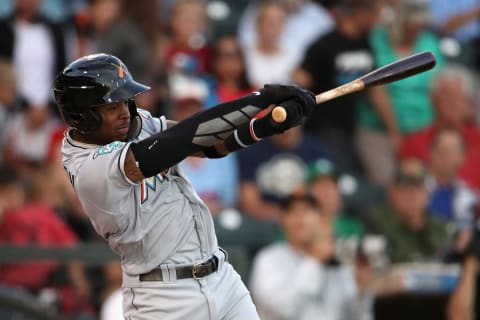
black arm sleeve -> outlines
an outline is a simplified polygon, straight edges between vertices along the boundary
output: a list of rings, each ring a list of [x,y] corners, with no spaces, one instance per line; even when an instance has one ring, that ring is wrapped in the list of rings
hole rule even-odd
[[[231,135],[234,130],[243,124],[248,123],[253,116],[273,102],[267,96],[259,92],[255,92],[242,98],[219,105],[193,115],[181,122],[170,128],[131,145],[131,149],[142,173],[145,177],[150,177],[178,163],[188,156],[219,143]]]

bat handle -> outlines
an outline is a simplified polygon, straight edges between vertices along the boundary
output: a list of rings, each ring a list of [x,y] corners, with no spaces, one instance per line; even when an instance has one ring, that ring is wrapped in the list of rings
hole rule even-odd
[[[272,113],[272,119],[277,123],[282,123],[286,120],[287,116],[287,113],[284,107],[280,106],[277,106],[273,108]]]

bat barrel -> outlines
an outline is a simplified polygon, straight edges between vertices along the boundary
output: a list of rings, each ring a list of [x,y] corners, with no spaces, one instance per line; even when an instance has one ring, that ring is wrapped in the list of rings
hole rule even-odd
[[[317,104],[324,102],[358,91],[362,90],[366,87],[370,87],[384,84],[403,79],[411,76],[431,69],[435,66],[436,62],[434,55],[430,52],[422,52],[417,54],[407,57],[375,70],[358,79],[338,87],[319,94],[316,97]],[[286,120],[287,114],[285,108],[278,106],[272,110],[272,117],[275,122],[280,123]]]
[[[366,87],[381,85],[406,78],[411,76],[431,69],[435,66],[436,62],[434,55],[429,51],[416,54],[397,61],[382,67],[360,78],[364,83]]]

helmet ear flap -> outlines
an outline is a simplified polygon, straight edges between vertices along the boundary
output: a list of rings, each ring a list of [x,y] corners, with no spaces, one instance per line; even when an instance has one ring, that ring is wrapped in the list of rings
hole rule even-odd
[[[130,114],[131,118],[133,118],[133,116],[138,116],[137,107],[136,103],[134,99],[128,99],[128,101],[127,101]]]
[[[135,99],[128,99],[128,106],[130,114],[130,126],[129,130],[127,134],[127,139],[131,139],[137,137],[140,132],[142,128],[142,121],[140,116],[138,113],[136,104],[134,100]]]

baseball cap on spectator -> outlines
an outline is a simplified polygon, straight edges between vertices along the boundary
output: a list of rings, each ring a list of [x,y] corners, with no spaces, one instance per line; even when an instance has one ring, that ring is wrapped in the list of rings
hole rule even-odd
[[[198,102],[203,104],[207,96],[208,92],[208,88],[205,82],[201,79],[180,75],[175,75],[171,77],[170,82],[171,97],[175,104],[181,104],[191,102]]]
[[[421,162],[415,159],[410,159],[401,162],[398,166],[395,173],[394,178],[394,184],[401,185],[424,185],[427,176],[425,168]]]
[[[206,83],[200,79],[182,75],[173,75],[170,80],[170,90],[172,102],[172,115],[174,120],[181,121],[204,108],[204,104],[207,96],[208,90]]]
[[[306,203],[312,207],[313,208],[318,208],[319,204],[315,197],[310,193],[302,190],[295,192],[285,197],[281,200],[280,204],[284,211],[288,210],[293,204],[299,202]]]
[[[308,183],[309,183],[318,178],[326,176],[330,177],[338,181],[339,174],[333,162],[327,159],[318,159],[308,165],[307,170],[306,178]]]

